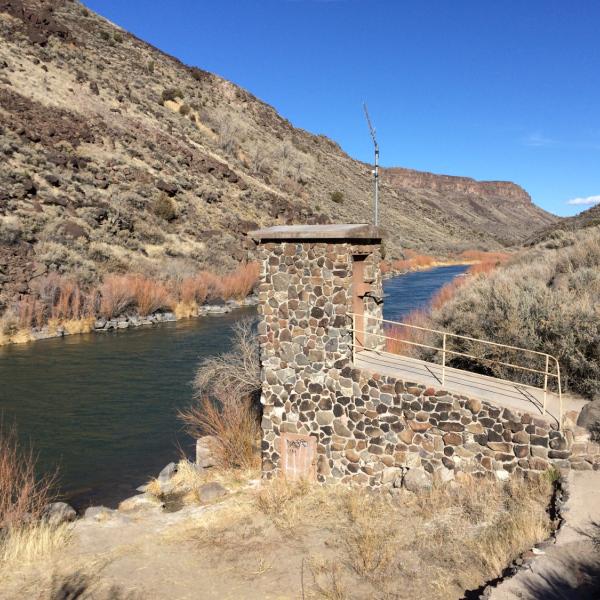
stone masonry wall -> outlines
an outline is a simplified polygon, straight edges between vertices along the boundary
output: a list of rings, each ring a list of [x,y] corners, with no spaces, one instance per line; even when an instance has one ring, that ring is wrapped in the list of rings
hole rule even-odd
[[[324,483],[351,482],[375,487],[399,485],[408,470],[418,468],[443,480],[453,479],[455,472],[492,473],[502,480],[512,473],[539,473],[550,468],[600,469],[600,450],[597,444],[588,443],[586,433],[574,427],[560,432],[545,419],[458,395],[354,368],[352,362],[350,320],[347,313],[352,311],[352,255],[367,255],[364,280],[371,286],[371,293],[363,300],[366,314],[380,317],[382,312],[378,246],[374,244],[285,242],[262,244],[263,268],[259,294],[259,335],[263,373],[263,476],[269,478],[278,473],[281,463],[281,433],[308,435],[316,438],[317,480]],[[375,334],[379,331],[379,323],[373,320],[368,326]]]
[[[333,409],[335,393],[352,395],[354,383],[341,375],[341,370],[351,364],[352,334],[348,327],[352,323],[348,315],[353,308],[352,256],[365,256],[363,278],[371,293],[362,301],[366,317],[365,329],[374,332],[379,330],[380,322],[367,320],[369,315],[381,318],[382,281],[378,266],[381,258],[378,244],[346,241],[342,243],[304,242],[264,243],[259,248],[262,260],[261,282],[258,289],[260,322],[258,326],[263,380],[262,398],[263,408],[263,474],[268,478],[278,470],[280,456],[279,437],[282,432],[303,432],[318,436],[318,455],[325,457],[329,451],[334,415],[341,412],[341,405]]]

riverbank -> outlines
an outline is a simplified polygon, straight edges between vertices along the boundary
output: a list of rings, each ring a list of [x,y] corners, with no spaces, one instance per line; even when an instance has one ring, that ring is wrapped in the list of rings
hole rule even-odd
[[[22,344],[30,342],[87,333],[104,333],[112,331],[119,332],[138,327],[148,326],[188,319],[227,314],[236,309],[255,306],[258,302],[257,297],[252,295],[240,301],[232,299],[213,304],[199,305],[188,305],[185,310],[158,312],[144,316],[136,315],[121,315],[115,318],[109,319],[102,317],[90,317],[62,322],[52,322],[39,329],[19,330],[11,336],[0,336],[0,346],[14,344]]]
[[[107,275],[98,286],[84,287],[70,277],[53,272],[44,274],[29,283],[26,291],[17,299],[10,303],[0,316],[0,345],[16,344],[98,330],[126,329],[133,327],[178,319],[226,312],[233,307],[245,305],[258,280],[258,263],[246,263],[229,273],[218,275],[209,271],[203,271],[187,276],[179,276],[162,280],[139,274]]]
[[[457,266],[463,266],[472,267],[476,265],[483,265],[485,270],[488,266],[495,265],[505,262],[510,258],[511,254],[504,252],[470,251],[465,251],[456,256],[440,258],[429,255],[422,255],[407,251],[407,258],[399,260],[383,260],[380,265],[383,278],[385,279],[409,273],[429,270],[436,267]]]

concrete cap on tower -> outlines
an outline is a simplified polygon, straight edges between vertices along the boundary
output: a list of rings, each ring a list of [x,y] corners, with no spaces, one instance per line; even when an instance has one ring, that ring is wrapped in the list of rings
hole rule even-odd
[[[282,241],[309,240],[367,240],[378,242],[382,239],[382,233],[380,228],[367,224],[331,224],[327,225],[296,225],[274,226],[249,232],[248,236],[257,241],[261,241],[278,240]]]

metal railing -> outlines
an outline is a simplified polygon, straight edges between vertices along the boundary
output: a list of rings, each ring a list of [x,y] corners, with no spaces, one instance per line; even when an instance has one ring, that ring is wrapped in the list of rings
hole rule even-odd
[[[357,342],[357,333],[370,338],[376,338],[380,345],[382,340],[390,340],[394,342],[428,349],[441,353],[441,385],[444,386],[446,381],[447,355],[452,355],[479,361],[493,363],[498,365],[544,376],[544,387],[521,383],[517,385],[531,389],[543,391],[543,413],[546,414],[547,400],[549,388],[549,379],[556,378],[559,409],[558,426],[562,427],[562,417],[563,413],[560,365],[557,359],[549,354],[524,348],[503,344],[429,328],[407,323],[392,321],[370,315],[358,315],[354,313],[346,313],[352,320],[353,352],[357,352],[358,348],[366,350],[375,350],[380,353],[394,355],[401,355],[401,354],[378,349],[368,348],[363,341]],[[449,349],[447,343],[448,339],[458,339],[498,348],[508,349],[520,353],[540,357],[544,359],[545,366],[544,370],[529,367],[496,359],[477,356],[456,350]],[[396,335],[390,336],[383,333],[357,328],[357,322],[359,318],[367,322],[374,321],[378,323],[407,328],[436,335],[441,337],[441,346],[435,346],[407,339],[402,339]],[[451,367],[458,370],[469,371],[455,367]],[[551,365],[555,365],[555,369],[550,369]]]

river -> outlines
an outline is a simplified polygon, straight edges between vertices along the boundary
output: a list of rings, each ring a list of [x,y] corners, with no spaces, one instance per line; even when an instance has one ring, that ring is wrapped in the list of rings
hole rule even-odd
[[[135,493],[135,487],[145,482],[171,460],[177,459],[181,452],[192,453],[192,441],[184,434],[176,412],[189,403],[192,395],[191,381],[198,362],[203,358],[229,349],[232,327],[238,319],[255,316],[255,309],[244,308],[225,315],[186,320],[114,333],[76,335],[19,345],[0,347],[0,407],[5,422],[16,421],[21,437],[31,442],[39,456],[40,471],[59,470],[61,489],[65,498],[79,509],[91,504],[116,505],[119,500]],[[384,318],[398,320],[414,309],[424,308],[438,289],[466,270],[465,266],[452,266],[411,273],[387,280],[384,284],[385,299]]]

